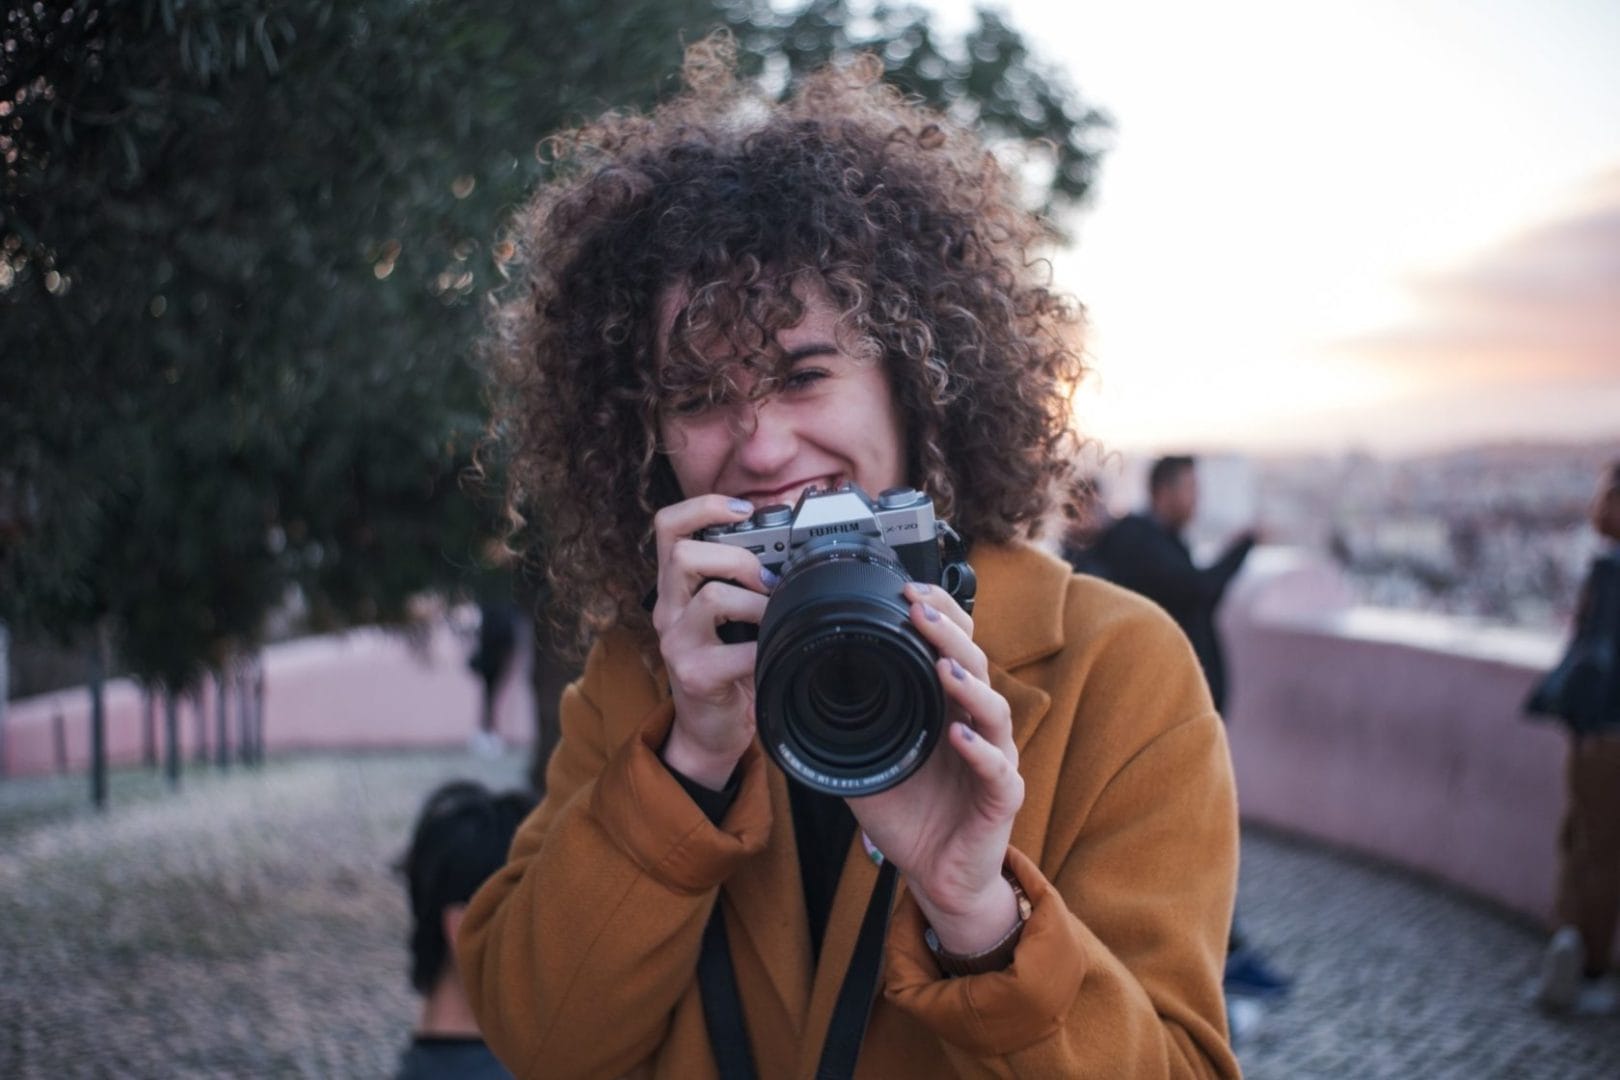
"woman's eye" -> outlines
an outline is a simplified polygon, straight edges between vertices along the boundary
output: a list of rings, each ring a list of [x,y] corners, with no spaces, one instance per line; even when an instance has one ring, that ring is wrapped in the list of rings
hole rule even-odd
[[[693,418],[701,415],[711,407],[713,401],[706,395],[692,395],[677,399],[669,404],[669,409],[674,415],[684,418]]]
[[[809,369],[797,369],[790,373],[783,381],[783,389],[789,392],[806,389],[829,376],[827,371],[821,369],[811,368]]]

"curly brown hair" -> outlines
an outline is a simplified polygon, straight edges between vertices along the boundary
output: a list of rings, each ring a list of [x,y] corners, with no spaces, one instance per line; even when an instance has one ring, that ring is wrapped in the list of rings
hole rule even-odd
[[[491,350],[497,385],[492,431],[509,465],[508,509],[517,539],[527,518],[537,518],[555,623],[582,644],[607,624],[647,622],[640,602],[657,577],[651,530],[654,511],[682,497],[658,437],[660,408],[697,385],[722,394],[737,363],[757,370],[754,394],[770,392],[782,358],[772,354],[775,331],[796,324],[805,310],[794,280],[813,274],[856,335],[885,364],[906,429],[907,475],[970,542],[1036,535],[1079,445],[1071,426],[1071,397],[1082,373],[1079,304],[1050,288],[1048,265],[1033,254],[1052,234],[1019,205],[1015,183],[975,135],[880,83],[881,64],[872,56],[812,75],[787,102],[771,103],[737,84],[730,37],[717,35],[688,49],[684,93],[648,114],[613,112],[546,141],[554,177],[517,213],[506,244],[512,292],[497,309]],[[683,300],[662,365],[655,360],[659,301],[677,287]]]

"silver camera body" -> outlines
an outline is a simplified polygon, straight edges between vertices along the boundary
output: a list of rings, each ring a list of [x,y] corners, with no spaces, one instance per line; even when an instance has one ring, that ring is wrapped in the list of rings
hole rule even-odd
[[[753,551],[779,578],[758,625],[736,622],[719,626],[719,637],[730,644],[757,640],[755,711],[759,736],[768,754],[791,778],[817,791],[845,797],[873,794],[899,783],[916,770],[935,748],[945,724],[946,703],[936,672],[937,652],[911,623],[905,585],[914,580],[943,588],[970,612],[976,585],[959,536],[935,517],[932,500],[910,487],[891,488],[874,500],[852,483],[829,492],[807,488],[794,508],[776,504],[759,509],[748,521],[705,529],[699,538]]]
[[[700,539],[754,551],[766,568],[780,574],[784,565],[815,540],[830,537],[867,536],[891,548],[914,580],[940,584],[939,530],[932,501],[925,494],[907,486],[885,490],[875,501],[857,485],[845,484],[831,491],[807,488],[794,508],[781,503],[758,509],[751,518],[734,524],[710,527],[701,533]]]

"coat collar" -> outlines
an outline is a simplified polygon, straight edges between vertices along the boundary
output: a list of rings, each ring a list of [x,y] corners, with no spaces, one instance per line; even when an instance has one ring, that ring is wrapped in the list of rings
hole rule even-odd
[[[1014,742],[1021,755],[1050,707],[1050,696],[1043,688],[1014,674],[1021,668],[1059,652],[1062,647],[1065,598],[1072,571],[1068,564],[1028,544],[1015,542],[1001,545],[976,544],[968,558],[978,579],[974,640],[987,653],[991,686],[1008,701],[1012,717]]]
[[[975,610],[975,639],[994,665],[1009,671],[1056,653],[1063,645],[1064,598],[1072,570],[1067,564],[1027,543],[976,544],[968,557],[978,579]]]

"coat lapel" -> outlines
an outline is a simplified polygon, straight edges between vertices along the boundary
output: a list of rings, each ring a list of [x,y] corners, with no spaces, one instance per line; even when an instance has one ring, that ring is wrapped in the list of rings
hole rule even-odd
[[[768,784],[773,813],[772,834],[764,852],[745,863],[728,880],[724,888],[736,915],[736,921],[763,962],[779,1004],[788,1018],[789,1027],[800,1034],[810,999],[811,944],[786,778],[779,768],[768,766]]]
[[[1057,652],[1063,645],[1064,604],[1052,600],[1065,594],[1073,571],[1066,563],[1026,544],[976,545],[969,558],[978,580],[974,638],[995,665],[1009,671]]]
[[[845,858],[809,996],[808,1011],[802,1031],[793,1077],[813,1077],[825,1044],[831,1016],[850,964],[860,927],[876,883],[878,867],[866,855],[858,827]]]
[[[1012,719],[1014,743],[1021,757],[1031,737],[1050,707],[1050,695],[1043,690],[1008,673],[993,663],[990,668],[990,685],[1008,701]]]
[[[1042,689],[1011,672],[1057,652],[1063,645],[1064,604],[1052,602],[1052,596],[1064,596],[1072,572],[1068,564],[1024,544],[976,546],[970,559],[979,582],[974,639],[988,656],[991,686],[1010,703],[1015,744],[1021,754],[1050,707],[1050,696]]]

